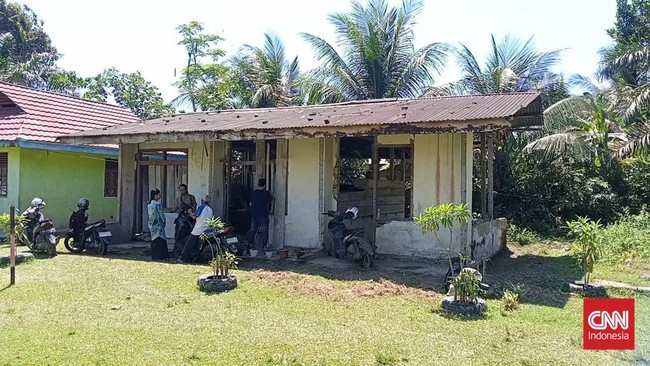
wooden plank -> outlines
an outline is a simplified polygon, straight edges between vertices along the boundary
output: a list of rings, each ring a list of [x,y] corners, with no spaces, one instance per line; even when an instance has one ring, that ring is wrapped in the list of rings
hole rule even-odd
[[[275,227],[274,234],[275,244],[276,248],[283,248],[285,241],[285,227],[287,195],[287,181],[288,159],[288,140],[284,139],[277,140],[276,155],[276,170],[274,186],[275,187],[274,198],[275,202],[274,223]]]
[[[479,161],[480,169],[479,167],[480,175],[481,203],[481,217],[485,218],[487,214],[486,185],[486,178],[487,174],[486,169],[486,134],[481,132],[480,137],[480,148]]]
[[[488,216],[490,219],[494,219],[494,160],[494,136],[491,132],[488,136],[487,157],[487,179],[488,183],[487,192],[487,202]]]
[[[373,213],[372,211],[373,229],[371,235],[374,244],[376,241],[377,217],[378,212],[377,211],[378,207],[377,200],[377,192],[379,173],[378,141],[377,136],[374,136],[372,147],[372,155],[373,187],[372,193]]]

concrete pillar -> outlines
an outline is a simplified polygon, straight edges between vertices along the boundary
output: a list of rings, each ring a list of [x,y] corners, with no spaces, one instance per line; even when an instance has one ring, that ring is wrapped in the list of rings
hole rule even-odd
[[[137,180],[136,173],[136,155],[138,151],[138,144],[121,144],[120,146],[118,163],[119,181],[118,195],[119,199],[118,208],[118,220],[117,227],[113,234],[115,242],[123,242],[130,241],[134,234],[135,212],[135,204],[137,200],[136,184]]]

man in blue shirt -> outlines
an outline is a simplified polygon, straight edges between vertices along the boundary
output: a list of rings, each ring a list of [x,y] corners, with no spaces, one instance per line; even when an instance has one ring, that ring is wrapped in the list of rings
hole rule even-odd
[[[251,244],[258,249],[261,250],[265,248],[268,240],[269,218],[270,205],[273,200],[273,197],[270,192],[265,189],[266,183],[266,179],[258,179],[258,187],[251,194],[250,202],[252,209],[252,218],[248,241],[250,246]]]

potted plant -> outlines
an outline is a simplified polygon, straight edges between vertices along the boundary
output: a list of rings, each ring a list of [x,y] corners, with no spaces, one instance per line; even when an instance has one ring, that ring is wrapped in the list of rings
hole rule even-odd
[[[486,310],[486,301],[478,297],[480,296],[482,275],[476,270],[472,268],[461,268],[455,271],[452,260],[453,230],[456,224],[466,224],[471,218],[471,213],[466,204],[447,203],[428,208],[413,220],[422,228],[422,234],[433,233],[438,244],[444,248],[447,254],[449,269],[447,276],[450,280],[449,290],[442,303],[443,308],[450,311],[466,313],[479,313]],[[446,228],[449,232],[449,241],[446,243],[439,238],[438,233],[441,228]],[[459,255],[463,265],[467,260],[466,249]]]
[[[485,300],[479,297],[481,293],[481,284],[482,276],[478,270],[469,267],[462,269],[458,275],[454,279],[449,291],[442,301],[442,307],[447,310],[458,313],[473,313],[478,314],[486,311],[487,307]]]
[[[574,239],[572,245],[573,255],[578,265],[582,271],[584,281],[572,281],[565,284],[565,289],[567,286],[570,291],[580,291],[605,292],[602,286],[590,284],[591,278],[595,263],[600,259],[603,236],[602,227],[599,220],[593,221],[586,217],[578,217],[577,220],[567,222],[567,225]]]
[[[230,274],[230,269],[236,269],[237,264],[239,264],[239,259],[233,253],[227,252],[219,253],[210,263],[210,267],[212,268],[212,273],[200,276],[197,282],[197,284],[200,290],[206,292],[221,292],[234,289],[237,285],[237,276]]]
[[[212,269],[212,273],[200,276],[197,283],[200,290],[206,292],[220,292],[234,289],[237,285],[237,280],[236,276],[230,273],[230,269],[236,269],[239,261],[235,254],[221,250],[220,246],[216,246],[217,254],[210,262],[210,266]],[[205,222],[208,228],[217,231],[222,230],[225,226],[219,217],[211,218]]]

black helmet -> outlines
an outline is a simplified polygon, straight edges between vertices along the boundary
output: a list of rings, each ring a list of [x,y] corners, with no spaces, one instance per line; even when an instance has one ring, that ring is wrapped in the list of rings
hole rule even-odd
[[[89,207],[90,202],[89,201],[87,198],[80,198],[77,203],[77,207],[80,209],[88,209]]]

